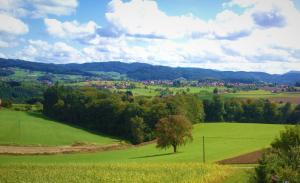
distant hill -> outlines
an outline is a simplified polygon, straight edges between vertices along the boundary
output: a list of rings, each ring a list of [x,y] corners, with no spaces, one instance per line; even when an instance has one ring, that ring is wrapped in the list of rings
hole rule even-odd
[[[0,68],[14,67],[31,70],[38,71],[42,71],[51,73],[62,74],[69,74],[89,76],[93,75],[90,71],[112,72],[116,72],[122,74],[126,74],[128,78],[139,80],[173,80],[179,78],[184,78],[188,80],[215,79],[227,81],[240,82],[251,82],[256,81],[269,82],[283,84],[294,84],[300,80],[300,71],[294,71],[290,72],[281,75],[277,74],[270,74],[262,72],[248,72],[240,71],[236,72],[230,71],[220,71],[209,69],[176,67],[176,68],[164,66],[158,66],[142,63],[126,63],[113,61],[105,62],[97,62],[78,64],[50,64],[9,59],[0,59]]]

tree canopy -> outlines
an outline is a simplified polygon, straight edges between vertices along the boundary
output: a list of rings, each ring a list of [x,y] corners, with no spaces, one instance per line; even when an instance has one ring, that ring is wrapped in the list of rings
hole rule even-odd
[[[180,115],[168,115],[170,116],[160,119],[159,121],[156,125],[157,137],[157,147],[160,148],[167,148],[171,146],[172,146],[175,154],[177,151],[177,147],[183,145],[185,145],[188,141],[192,141],[192,125],[184,116]]]

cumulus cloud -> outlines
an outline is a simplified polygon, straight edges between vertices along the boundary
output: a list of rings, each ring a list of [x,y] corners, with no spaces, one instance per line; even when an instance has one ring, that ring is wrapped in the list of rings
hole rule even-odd
[[[25,34],[29,31],[28,27],[25,23],[20,20],[5,14],[0,14],[0,23],[1,21],[0,28],[0,33],[4,33],[8,34],[19,35]]]
[[[204,20],[191,14],[172,16],[168,15],[159,8],[156,1],[144,0],[134,0],[130,1],[120,0],[112,0],[108,6],[108,10],[105,16],[108,23],[106,27],[102,27],[91,20],[86,22],[70,21],[62,21],[58,19],[43,18],[47,33],[60,41],[52,44],[38,40],[30,40],[25,48],[18,54],[18,58],[37,61],[62,63],[96,61],[121,61],[130,62],[134,61],[173,66],[196,67],[225,70],[266,71],[272,73],[281,73],[290,70],[300,70],[300,39],[298,35],[300,30],[300,14],[291,0],[232,0],[224,4],[224,9],[209,20]],[[233,6],[239,6],[242,11],[236,12]],[[0,48],[6,46],[5,42],[0,40]],[[77,3],[73,3],[72,7],[76,7]],[[34,1],[40,4],[40,0]]]
[[[238,15],[232,11],[228,10],[225,10],[217,14],[215,19],[209,22],[209,24],[211,27],[211,31],[213,35],[213,38],[218,39],[224,39],[233,40],[250,35],[255,26],[253,21],[251,17],[247,14]]]
[[[40,62],[51,63],[63,63],[80,62],[87,61],[83,56],[81,52],[75,48],[72,47],[63,42],[57,42],[53,44],[50,44],[44,41],[40,40],[29,40],[27,46],[16,55],[17,58],[27,60],[31,60]]]
[[[62,22],[58,20],[54,19],[49,19],[47,18],[43,20],[46,26],[46,30],[50,35],[61,38],[66,38],[78,40],[79,42],[91,44],[95,44],[99,43],[100,38],[97,32],[98,29],[100,29],[100,25],[99,27],[94,21],[89,21],[88,23],[82,24],[76,21],[68,21]]]
[[[69,15],[74,12],[78,5],[78,4],[77,0],[46,0],[48,1],[42,0],[27,0],[28,2],[28,3],[32,4],[35,10],[33,13],[33,16],[38,17],[43,17],[49,14],[56,15]]]
[[[27,33],[28,33],[29,29],[27,25],[21,20],[13,17],[9,15],[4,14],[0,14],[0,23],[1,21],[0,28],[0,48],[12,47],[13,46],[17,44],[18,40],[16,40],[17,36],[23,35]]]
[[[133,0],[128,2],[124,2],[120,0],[112,0],[109,5],[109,12],[106,13],[106,17],[109,22],[115,31],[121,34],[125,34],[131,36],[141,37],[158,38],[174,38],[183,37],[188,35],[199,34],[207,32],[207,27],[204,21],[191,15],[175,16],[169,16],[159,9],[155,1],[143,0]]]
[[[58,0],[1,0],[0,3],[0,12],[5,13],[11,15],[15,17],[31,17],[36,18],[45,17],[48,15],[69,15],[75,12],[76,9],[79,3],[75,0],[62,0],[64,1]]]

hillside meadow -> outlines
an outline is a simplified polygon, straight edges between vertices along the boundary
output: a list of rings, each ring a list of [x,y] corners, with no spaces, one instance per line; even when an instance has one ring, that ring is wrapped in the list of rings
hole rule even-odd
[[[29,112],[16,111],[4,109],[0,109],[0,145],[41,145],[48,146],[65,145],[69,145],[80,142],[100,144],[106,144],[115,143],[120,140],[103,135],[91,133],[79,128],[74,127],[64,124],[48,119],[39,113]]]
[[[229,166],[223,166],[214,164],[213,162],[263,148],[268,147],[273,138],[278,135],[279,131],[284,129],[284,125],[240,123],[205,123],[194,125],[193,132],[193,142],[179,148],[179,152],[174,154],[171,149],[156,149],[155,144],[133,147],[127,149],[95,153],[64,154],[52,155],[24,155],[20,156],[6,155],[0,155],[0,182],[111,182],[195,182],[204,183],[213,182],[220,183],[225,180],[230,183],[238,181],[243,182],[247,181],[247,174],[243,171],[238,170]],[[0,110],[0,116],[1,144],[32,145],[44,145],[48,146],[73,144],[76,141],[83,141],[91,143],[105,144],[116,143],[116,139],[98,134],[93,134],[77,128],[63,124],[44,118],[41,114],[7,110]],[[202,145],[203,135],[205,139],[205,144],[206,164],[203,164],[203,143]]]
[[[97,153],[63,154],[56,155],[22,156],[0,155],[0,163],[69,163],[88,163],[103,162],[107,163],[118,162],[202,162],[203,158],[202,139],[204,135],[205,139],[205,158],[207,162],[213,162],[263,148],[268,147],[270,143],[279,132],[280,130],[284,129],[284,125],[262,124],[240,123],[205,123],[194,125],[193,132],[193,142],[178,148],[179,152],[175,154],[172,153],[172,149],[157,149],[155,144],[133,147],[127,149]],[[24,145],[28,144],[51,145],[56,145],[71,144],[77,141],[83,141],[91,143],[106,144],[115,143],[117,139],[89,133],[83,130],[72,127],[42,118],[42,116],[32,115],[29,113],[15,111],[3,110],[0,111],[1,139],[1,144],[13,144]]]

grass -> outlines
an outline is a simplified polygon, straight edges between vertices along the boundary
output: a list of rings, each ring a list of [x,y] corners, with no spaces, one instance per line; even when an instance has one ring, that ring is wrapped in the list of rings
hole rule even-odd
[[[230,175],[231,171],[230,167],[208,164],[210,165],[205,165],[198,163],[189,163],[185,164],[179,163],[148,163],[146,164],[131,163],[127,164],[77,164],[55,165],[56,164],[48,165],[34,165],[30,164],[24,165],[0,165],[0,182],[28,182],[32,183],[39,182],[53,182],[57,183],[64,182],[78,182],[82,183],[87,182],[117,182],[132,183],[139,182],[150,183],[163,182],[161,183],[170,182],[187,182],[197,182],[201,183],[220,182]]]
[[[234,169],[228,166],[222,166],[213,164],[213,162],[266,147],[268,147],[273,138],[283,129],[283,125],[240,123],[207,123],[194,125],[193,133],[194,141],[179,149],[178,153],[174,154],[171,149],[161,150],[156,148],[154,144],[122,150],[110,151],[98,153],[67,154],[49,155],[28,155],[24,156],[0,155],[0,182],[59,182],[151,182],[195,182],[206,183],[211,182],[240,183],[247,182],[249,175],[247,170],[243,169]],[[6,110],[0,110],[0,141],[5,143],[13,141],[22,144],[44,143],[53,145],[72,142],[74,139],[81,140],[85,138],[93,142],[110,143],[114,141],[113,139],[95,135],[75,128],[45,119],[41,116],[35,115],[29,113]],[[205,136],[206,164],[202,164],[202,137]],[[21,133],[17,132],[21,128]],[[21,119],[21,123],[17,122]]]
[[[253,171],[255,170],[251,169],[246,169],[240,168],[242,169],[237,169],[229,176],[222,182],[225,183],[248,183],[252,174],[254,173]]]
[[[124,162],[122,163],[137,162],[165,163],[174,162],[202,162],[202,136],[205,136],[206,162],[213,162],[245,153],[263,148],[268,147],[270,143],[283,127],[283,125],[261,124],[222,123],[209,123],[205,124],[199,124],[194,126],[193,134],[194,140],[193,142],[179,148],[179,152],[175,154],[172,153],[172,149],[161,150],[156,148],[154,143],[140,147],[131,148],[123,150],[95,153],[60,155],[20,156],[0,155],[0,164],[15,163],[31,163],[29,162],[45,164],[56,163],[115,163]]]
[[[101,144],[108,144],[116,142],[117,140],[112,138],[98,135],[94,134],[78,128],[76,128],[60,123],[44,118],[41,114],[1,109],[0,112],[0,144],[34,145],[69,145],[77,142],[81,142]]]

